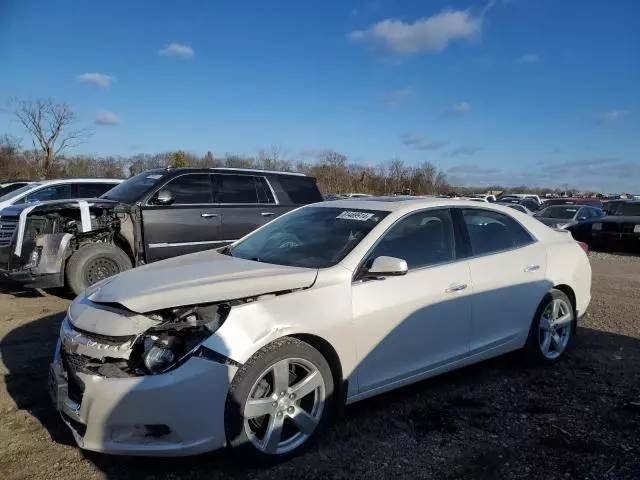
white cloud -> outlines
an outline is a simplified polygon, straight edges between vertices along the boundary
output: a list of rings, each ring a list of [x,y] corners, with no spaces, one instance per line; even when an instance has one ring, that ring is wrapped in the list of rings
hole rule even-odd
[[[376,45],[380,45],[393,52],[401,54],[410,54],[429,51],[442,51],[453,41],[471,38],[481,33],[483,22],[483,16],[473,16],[469,10],[444,10],[438,14],[420,19],[412,23],[400,20],[390,19],[383,20],[364,30],[356,30],[349,33],[348,38],[353,42],[368,42]]]
[[[108,88],[112,82],[116,82],[116,77],[104,74],[104,73],[93,72],[91,73],[85,73],[77,76],[76,79],[81,82],[85,83],[89,83],[103,88]]]
[[[449,117],[459,117],[469,115],[471,111],[471,105],[467,102],[463,101],[458,103],[453,104],[442,116]]]
[[[381,99],[380,103],[385,106],[392,107],[398,106],[405,101],[411,96],[413,92],[412,88],[408,87],[403,89],[392,92]]]
[[[600,115],[596,119],[598,123],[603,124],[611,124],[616,123],[624,117],[629,116],[630,112],[626,110],[611,110],[613,111],[606,112]]]
[[[177,43],[169,43],[165,48],[158,51],[158,54],[162,56],[171,56],[185,58],[193,58],[195,55],[193,48],[189,45]]]
[[[111,126],[119,124],[119,119],[117,115],[111,112],[105,111],[99,114],[95,121],[96,124],[100,125],[104,125]]]
[[[521,63],[532,64],[537,63],[540,61],[540,57],[536,54],[526,54],[521,57],[517,60]]]
[[[429,142],[424,135],[412,133],[407,133],[400,135],[401,142],[405,145],[412,148],[416,150],[437,150],[447,145],[450,142],[444,141],[433,141]]]

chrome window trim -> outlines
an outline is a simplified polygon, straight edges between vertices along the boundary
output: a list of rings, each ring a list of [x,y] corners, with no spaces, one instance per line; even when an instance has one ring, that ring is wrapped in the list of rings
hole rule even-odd
[[[242,176],[257,178],[263,178],[266,182],[272,195],[274,202],[266,203],[193,203],[174,203],[170,205],[157,205],[150,203],[152,197],[158,192],[171,182],[178,178],[188,175],[206,175],[210,176],[215,175],[225,175],[224,173],[199,171],[201,172],[188,172],[182,173],[171,178],[166,181],[150,195],[149,199],[145,202],[144,206],[151,207],[157,207],[168,208],[176,206],[189,206],[191,207],[202,206],[270,206],[279,205],[279,201],[272,186],[265,176],[255,175],[238,175],[231,173],[226,174],[227,175]],[[215,195],[214,186],[212,182],[212,201]],[[239,171],[245,171],[247,170],[237,169]]]

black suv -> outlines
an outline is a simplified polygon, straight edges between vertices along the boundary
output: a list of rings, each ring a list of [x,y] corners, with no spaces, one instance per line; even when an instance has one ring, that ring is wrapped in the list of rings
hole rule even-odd
[[[0,231],[12,226],[14,230],[10,244],[0,248],[0,270],[4,275],[31,287],[68,286],[77,294],[93,283],[132,267],[180,255],[224,246],[240,238],[274,218],[299,206],[324,201],[314,178],[302,174],[247,169],[215,168],[210,169],[171,168],[146,171],[123,182],[98,199],[90,200],[45,202],[25,209],[24,205],[8,207],[0,212]]]

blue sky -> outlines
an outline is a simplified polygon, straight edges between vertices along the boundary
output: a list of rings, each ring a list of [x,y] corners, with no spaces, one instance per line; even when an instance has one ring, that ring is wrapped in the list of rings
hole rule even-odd
[[[393,0],[177,1],[4,0],[0,2],[0,100],[49,96],[68,103],[77,111],[79,123],[94,126],[94,135],[79,149],[84,153],[122,155],[180,149],[196,152],[252,154],[275,143],[283,146],[291,159],[309,159],[312,152],[329,147],[347,155],[352,161],[367,165],[398,157],[411,164],[427,160],[441,166],[455,183],[563,185],[614,191],[640,191],[640,28],[640,3],[636,0]],[[7,113],[0,115],[0,132],[21,133]]]

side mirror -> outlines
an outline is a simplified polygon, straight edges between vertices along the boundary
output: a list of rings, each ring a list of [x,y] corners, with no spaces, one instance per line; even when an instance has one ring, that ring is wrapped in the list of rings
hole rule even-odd
[[[403,259],[387,256],[380,256],[375,258],[371,266],[366,273],[376,276],[400,276],[405,275],[408,271],[408,267],[407,262]]]
[[[169,205],[173,203],[174,199],[170,191],[168,190],[160,190],[157,194],[155,199],[154,199],[153,203],[157,205]]]

